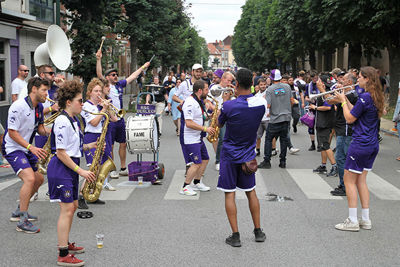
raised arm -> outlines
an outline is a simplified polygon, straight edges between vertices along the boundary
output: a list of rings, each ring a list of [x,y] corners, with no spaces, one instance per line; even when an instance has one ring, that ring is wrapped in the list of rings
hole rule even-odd
[[[150,65],[150,62],[147,62],[137,70],[130,75],[130,76],[126,78],[128,84],[132,82],[133,80],[137,79],[137,78],[143,70],[147,69]]]
[[[101,62],[102,54],[101,50],[98,50],[96,54],[96,60],[97,58],[96,65],[96,73],[98,78],[100,79],[104,79],[104,76],[102,74],[102,67]]]

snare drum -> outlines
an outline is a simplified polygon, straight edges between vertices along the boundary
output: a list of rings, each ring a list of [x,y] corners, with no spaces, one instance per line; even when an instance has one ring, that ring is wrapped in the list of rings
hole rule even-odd
[[[157,122],[154,115],[148,116],[132,116],[128,117],[126,124],[126,135],[127,147],[128,151],[132,154],[137,153],[153,153],[158,151],[159,145],[158,123]]]

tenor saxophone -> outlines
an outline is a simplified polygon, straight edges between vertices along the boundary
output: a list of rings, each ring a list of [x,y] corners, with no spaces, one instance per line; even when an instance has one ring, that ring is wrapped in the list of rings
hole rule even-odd
[[[104,151],[105,139],[109,123],[109,116],[105,113],[94,113],[83,110],[85,112],[87,112],[93,115],[101,115],[105,116],[105,120],[103,126],[101,134],[96,144],[97,147],[93,156],[93,160],[89,170],[95,174],[96,178],[96,182],[86,182],[82,190],[83,196],[87,202],[93,202],[98,199],[103,188],[104,181],[110,172],[116,170],[116,167],[113,161],[110,157],[102,164],[100,164]]]
[[[218,139],[219,134],[220,130],[218,126],[218,107],[219,103],[218,102],[214,97],[210,96],[207,97],[210,97],[215,103],[215,107],[212,114],[211,118],[210,127],[214,128],[215,129],[215,133],[214,135],[210,135],[210,133],[207,137],[207,140],[212,143],[216,142]]]

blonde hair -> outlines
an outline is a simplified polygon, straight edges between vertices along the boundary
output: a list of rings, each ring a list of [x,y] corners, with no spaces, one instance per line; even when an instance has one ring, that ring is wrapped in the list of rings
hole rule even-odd
[[[93,78],[89,83],[87,87],[86,98],[87,99],[89,99],[93,89],[98,85],[99,86],[102,88],[104,87],[104,83],[98,78]]]

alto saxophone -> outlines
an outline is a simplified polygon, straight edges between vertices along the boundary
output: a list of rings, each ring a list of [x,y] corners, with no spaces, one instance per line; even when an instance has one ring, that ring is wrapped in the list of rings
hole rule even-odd
[[[110,157],[102,164],[100,164],[104,151],[105,139],[109,123],[109,116],[105,113],[94,113],[83,110],[85,112],[87,112],[93,115],[101,115],[105,116],[105,120],[103,126],[101,134],[96,144],[97,147],[93,156],[93,160],[89,170],[95,174],[96,178],[96,182],[86,182],[82,190],[83,196],[87,202],[93,202],[98,199],[103,188],[104,181],[110,172],[116,170],[116,167],[113,161]]]
[[[215,107],[212,114],[211,118],[210,127],[214,128],[215,129],[215,133],[214,135],[210,135],[210,133],[207,137],[207,140],[212,143],[216,142],[218,139],[219,134],[220,130],[218,126],[218,107],[219,103],[218,102],[214,97],[210,96],[207,97],[210,97],[215,103]]]

